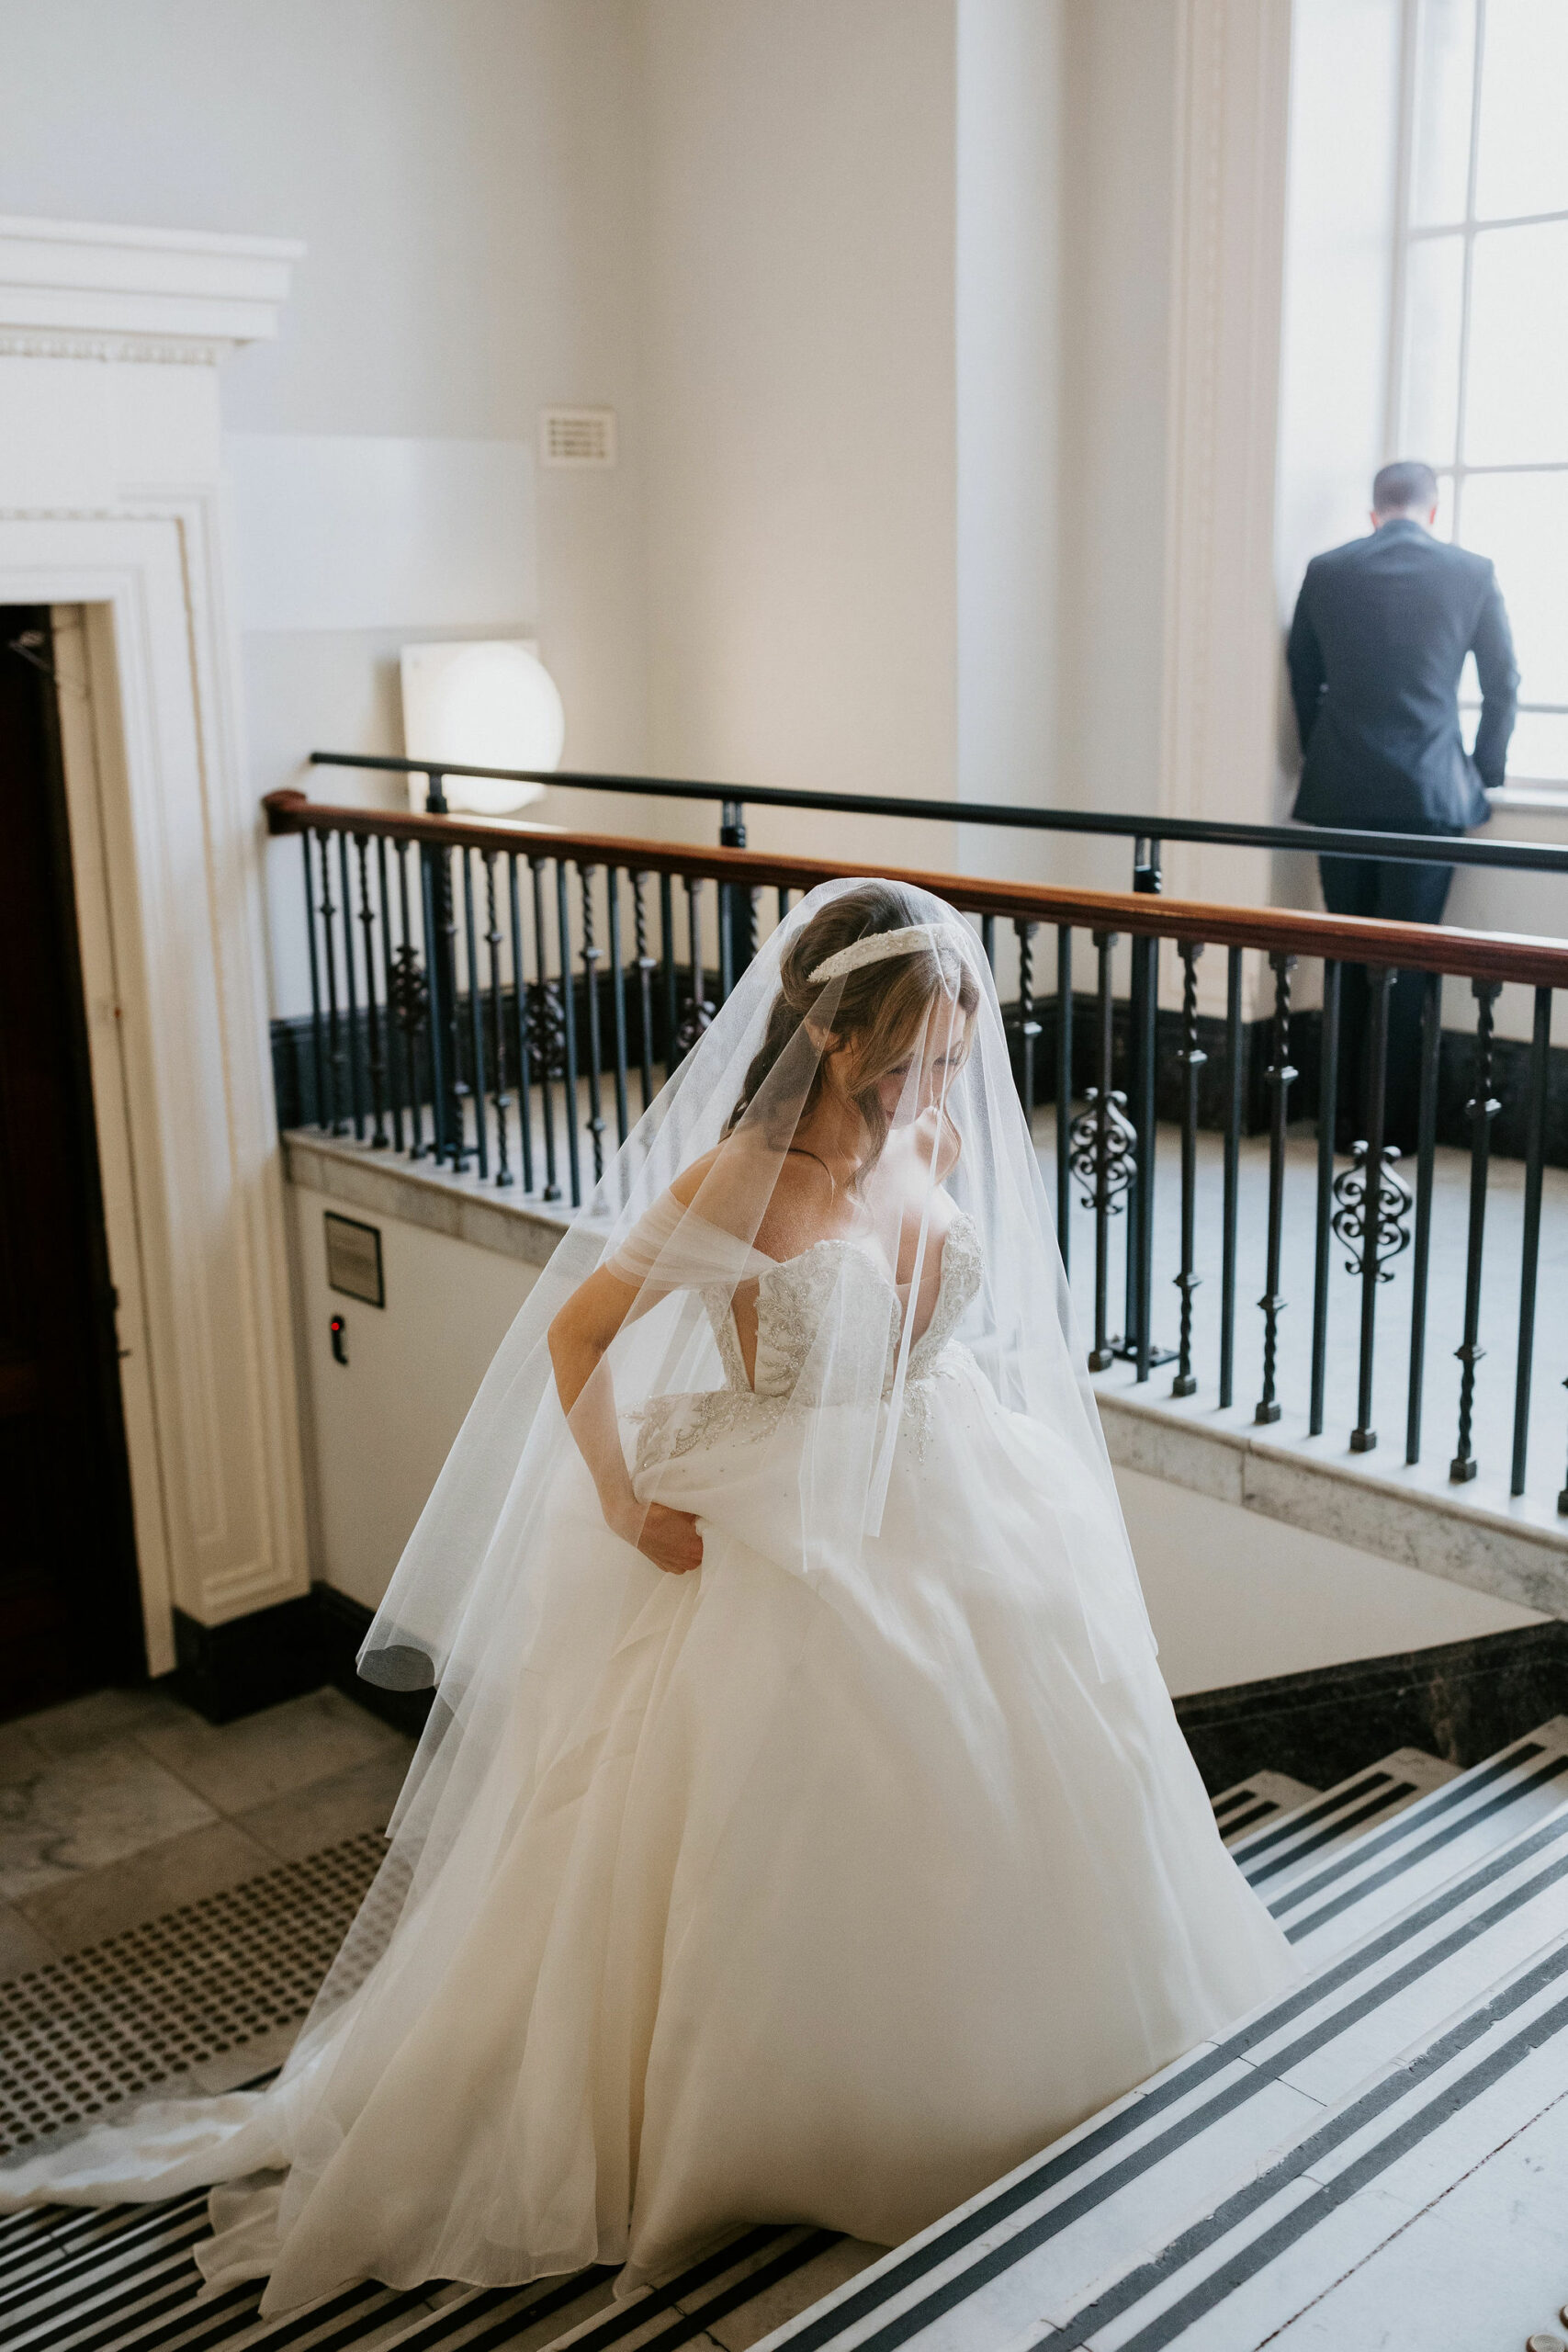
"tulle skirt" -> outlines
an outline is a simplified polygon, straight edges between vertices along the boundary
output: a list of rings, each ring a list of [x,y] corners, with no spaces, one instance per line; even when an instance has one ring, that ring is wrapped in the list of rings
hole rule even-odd
[[[742,1429],[655,1465],[658,1494],[701,1514],[705,1566],[683,1578],[659,1574],[605,1531],[580,1464],[561,1471],[555,1521],[585,1595],[618,1595],[620,1638],[583,1703],[541,1746],[534,1678],[519,1676],[516,1738],[499,1745],[462,1835],[360,1992],[323,2022],[271,2093],[161,2105],[0,2174],[0,2199],[157,2197],[215,2180],[215,2241],[197,2251],[211,2285],[270,2272],[265,2310],[285,2309],[349,2280],[514,2282],[596,2262],[622,2265],[625,2287],[667,2271],[740,2223],[815,2223],[877,2243],[898,2243],[1296,1976],[1291,1951],[1225,1853],[1152,1657],[1103,1680],[1087,1631],[1080,1585],[1105,1505],[1071,1453],[1002,1408],[960,1356],[919,1401],[914,1440],[898,1450],[882,1529],[843,1586],[792,1565],[787,1509]]]

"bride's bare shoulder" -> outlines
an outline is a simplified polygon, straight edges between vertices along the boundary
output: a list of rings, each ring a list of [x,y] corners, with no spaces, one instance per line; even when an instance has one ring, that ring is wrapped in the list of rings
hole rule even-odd
[[[748,1241],[757,1240],[765,1226],[771,1235],[781,1225],[791,1233],[801,1221],[819,1217],[831,1204],[832,1186],[820,1163],[807,1155],[761,1148],[748,1136],[731,1136],[682,1170],[670,1189],[682,1206]]]

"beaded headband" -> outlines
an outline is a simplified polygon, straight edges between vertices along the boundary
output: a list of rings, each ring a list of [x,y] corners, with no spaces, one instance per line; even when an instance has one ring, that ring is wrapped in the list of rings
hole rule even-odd
[[[915,953],[920,946],[935,951],[945,943],[950,953],[956,952],[953,945],[955,927],[949,923],[923,923],[880,933],[868,933],[831,956],[808,975],[810,986],[818,986],[886,958]]]

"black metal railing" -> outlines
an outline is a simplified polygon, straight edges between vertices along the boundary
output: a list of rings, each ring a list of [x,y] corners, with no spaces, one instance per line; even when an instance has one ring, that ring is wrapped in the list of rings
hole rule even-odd
[[[902,872],[974,918],[995,969],[999,926],[1011,934],[1019,987],[1008,1014],[1025,1114],[1055,1109],[1055,1208],[1063,1259],[1072,1256],[1075,1204],[1093,1216],[1092,1368],[1128,1363],[1139,1382],[1173,1362],[1172,1394],[1235,1403],[1246,1065],[1244,959],[1262,957],[1269,983],[1257,1423],[1281,1418],[1281,1330],[1292,1269],[1286,1198],[1303,1198],[1291,1168],[1293,1123],[1315,1116],[1307,1433],[1325,1432],[1334,1260],[1353,1276],[1358,1332],[1352,1449],[1375,1449],[1379,1336],[1398,1261],[1410,1266],[1410,1321],[1403,1399],[1405,1462],[1420,1461],[1430,1326],[1442,979],[1468,981],[1474,1001],[1465,1118],[1470,1158],[1463,1311],[1459,1320],[1454,1482],[1474,1479],[1484,1337],[1492,1135],[1499,1110],[1493,1008],[1505,980],[1535,989],[1535,1022],[1523,1092],[1524,1175],[1508,1480],[1513,1495],[1527,1491],[1553,993],[1568,984],[1568,944],[1285,910],[1185,905],[1145,887],[1127,894],[1066,890],[951,874]],[[323,1129],[564,1206],[577,1206],[659,1084],[712,1018],[767,925],[821,878],[900,869],[315,804],[282,792],[265,803],[271,831],[300,840],[311,994],[308,1052],[315,1122]],[[1425,974],[1414,1188],[1383,1129],[1389,1000],[1395,969]],[[1342,972],[1359,965],[1370,974],[1367,1118],[1348,1155],[1334,1148]],[[1161,1346],[1156,1285],[1156,1176],[1161,1106],[1180,1128],[1176,1346]],[[1218,1238],[1201,1240],[1200,1093],[1213,1062],[1221,1123]],[[1226,956],[1224,1022],[1200,1044],[1197,965],[1212,950]],[[1177,1052],[1161,1055],[1161,941],[1181,975]],[[1323,967],[1316,1053],[1301,1053],[1303,967]],[[1074,940],[1083,931],[1095,949],[1095,986],[1074,1004]],[[1055,929],[1055,1001],[1036,994],[1042,928]],[[1201,1332],[1194,1302],[1218,1259],[1218,1326]],[[1130,947],[1131,1001],[1114,994],[1121,944]],[[1118,1256],[1122,1320],[1111,1328]]]

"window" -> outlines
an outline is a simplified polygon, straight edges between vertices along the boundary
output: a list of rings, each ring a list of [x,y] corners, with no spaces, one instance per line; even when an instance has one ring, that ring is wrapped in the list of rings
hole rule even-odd
[[[1406,0],[1404,164],[1390,413],[1393,454],[1427,459],[1438,469],[1442,492],[1438,529],[1494,559],[1512,623],[1522,680],[1519,719],[1508,757],[1510,775],[1568,785],[1568,0]]]

